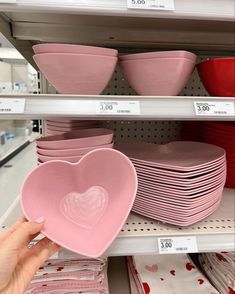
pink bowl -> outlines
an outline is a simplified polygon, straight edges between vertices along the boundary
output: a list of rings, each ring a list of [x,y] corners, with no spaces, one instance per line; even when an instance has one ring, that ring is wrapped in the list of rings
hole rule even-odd
[[[107,249],[119,232],[128,216],[136,196],[137,184],[137,176],[133,165],[127,157],[118,151],[111,149],[97,149],[85,155],[77,164],[73,164],[61,161],[53,161],[41,164],[32,171],[27,177],[21,189],[21,203],[25,216],[31,221],[41,217],[45,217],[45,224],[42,231],[48,238],[66,248],[80,254],[92,257],[98,257]]]
[[[96,149],[107,148],[113,148],[113,143],[109,144],[108,144],[91,147],[74,149],[64,149],[60,150],[60,149],[55,150],[45,149],[37,147],[37,153],[41,155],[54,157],[71,156],[80,156],[84,155],[89,152]]]
[[[43,163],[54,160],[59,160],[66,161],[71,163],[75,163],[79,161],[83,156],[84,155],[76,156],[47,156],[41,155],[38,153],[37,152],[38,159]]]
[[[123,74],[126,78],[131,86],[137,93],[141,95],[168,96],[173,96],[178,95],[181,91],[186,85],[190,76],[193,71],[195,66],[195,62],[185,58],[153,58],[151,59],[141,59],[121,61],[120,64]]]
[[[64,53],[83,54],[100,55],[117,57],[116,56],[118,55],[118,51],[114,49],[100,47],[92,46],[81,45],[65,44],[59,44],[50,43],[46,44],[39,44],[35,45],[32,47],[35,53],[35,54],[52,53]]]
[[[35,142],[39,148],[50,149],[74,149],[88,147],[92,147],[100,145],[109,144],[113,141],[113,131],[108,129],[100,128],[94,128],[90,129],[85,129],[73,131],[57,135],[52,136],[42,137]]]
[[[116,66],[117,61],[117,57],[105,56],[99,55],[55,53],[49,53],[45,54],[33,55],[34,60],[41,71],[52,85],[62,94],[78,94],[97,95],[101,93],[110,81]]]
[[[197,62],[196,61],[197,56],[194,54],[188,51],[178,50],[174,51],[159,51],[155,52],[139,53],[125,55],[119,56],[119,60],[121,61],[128,60],[144,59],[161,58],[184,58],[192,60],[193,62]]]

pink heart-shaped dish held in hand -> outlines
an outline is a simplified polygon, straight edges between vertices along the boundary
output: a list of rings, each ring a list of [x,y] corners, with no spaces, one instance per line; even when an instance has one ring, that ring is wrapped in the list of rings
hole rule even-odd
[[[42,233],[53,241],[70,250],[80,254],[92,257],[96,257],[101,256],[118,234],[128,216],[136,196],[137,184],[137,177],[135,169],[130,160],[123,154],[119,151],[107,148],[93,150],[80,159],[79,163],[71,163],[63,161],[51,161],[37,167],[28,175],[21,189],[21,205],[25,215],[30,221],[34,220],[41,216],[45,218],[45,223]]]

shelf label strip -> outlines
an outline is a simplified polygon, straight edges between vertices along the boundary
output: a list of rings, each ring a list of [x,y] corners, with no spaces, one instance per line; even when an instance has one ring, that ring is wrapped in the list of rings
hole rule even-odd
[[[196,115],[201,116],[235,116],[234,102],[218,102],[220,101],[209,102],[195,101],[194,104],[195,111]]]
[[[130,9],[139,9],[156,10],[175,10],[174,0],[127,0],[127,8]]]
[[[9,98],[0,98],[0,114],[17,114],[24,113],[25,107],[25,99]]]
[[[103,114],[122,115],[140,115],[140,105],[139,101],[109,101],[105,100],[103,101],[96,101],[96,114]]]
[[[195,236],[189,236],[185,237],[170,237],[158,238],[158,242],[159,254],[166,254],[185,253],[189,253],[198,252],[198,250],[197,241]]]

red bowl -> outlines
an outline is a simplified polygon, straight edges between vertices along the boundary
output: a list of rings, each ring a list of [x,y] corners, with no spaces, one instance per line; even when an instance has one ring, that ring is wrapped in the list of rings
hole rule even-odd
[[[197,64],[197,69],[202,82],[204,86],[210,95],[215,96],[220,96],[231,97],[235,96],[235,56],[230,58],[216,58],[201,62],[201,63]]]

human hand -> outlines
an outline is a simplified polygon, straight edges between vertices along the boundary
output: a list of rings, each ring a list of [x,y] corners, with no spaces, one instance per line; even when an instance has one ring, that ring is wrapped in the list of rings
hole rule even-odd
[[[35,273],[39,268],[48,258],[59,250],[60,246],[54,243],[47,238],[44,238],[30,248],[28,248],[29,242],[35,238],[43,227],[45,219],[41,218],[33,222],[28,222],[25,218],[21,218],[10,228],[2,235],[0,235],[0,294],[23,294],[27,288]]]

